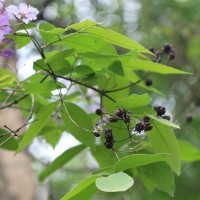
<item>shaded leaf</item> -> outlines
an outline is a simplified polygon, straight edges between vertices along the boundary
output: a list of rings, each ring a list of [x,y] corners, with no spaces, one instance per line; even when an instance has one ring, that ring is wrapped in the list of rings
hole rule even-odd
[[[174,172],[178,175],[180,175],[181,163],[180,151],[178,143],[176,138],[174,134],[169,127],[166,126],[156,121],[153,121],[152,124],[153,124],[153,128],[151,131],[147,132],[148,136],[153,148],[156,153],[164,153],[169,154],[172,156],[168,157],[167,162]]]
[[[55,103],[51,103],[46,106],[43,107],[38,113],[35,118],[35,119],[39,120],[37,121],[32,123],[25,134],[24,135],[20,143],[18,149],[17,147],[16,153],[18,153],[22,150],[39,134],[41,130],[48,121],[51,116],[52,112],[54,111],[57,104],[57,102],[53,102]]]
[[[100,177],[99,175],[94,175],[90,176],[83,180],[78,184],[64,196],[59,200],[73,200],[77,199],[77,200],[79,199],[75,197],[78,195],[83,197],[84,194],[90,193],[90,191],[92,191],[92,193],[94,193],[98,190],[97,189],[95,185],[95,183],[96,179]],[[93,186],[93,190],[91,190],[91,187],[92,186]],[[87,196],[84,196],[84,198],[87,198]],[[80,200],[80,197],[79,198]]]
[[[39,176],[39,180],[42,181],[51,174],[53,173],[60,168],[65,164],[72,159],[81,151],[85,148],[85,145],[80,144],[80,145],[73,147],[67,150],[59,156],[48,166],[41,172]]]

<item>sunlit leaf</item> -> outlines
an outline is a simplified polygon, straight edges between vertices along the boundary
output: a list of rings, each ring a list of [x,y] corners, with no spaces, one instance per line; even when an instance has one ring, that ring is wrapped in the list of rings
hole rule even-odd
[[[106,177],[97,178],[96,183],[97,188],[102,191],[107,192],[119,192],[128,190],[133,185],[134,181],[128,174],[122,172],[118,172],[120,173],[113,174]]]

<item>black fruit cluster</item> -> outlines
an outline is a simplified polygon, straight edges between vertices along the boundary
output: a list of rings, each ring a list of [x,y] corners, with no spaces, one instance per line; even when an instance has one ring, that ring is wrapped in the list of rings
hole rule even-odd
[[[169,120],[172,118],[168,115],[164,115],[166,111],[166,108],[162,106],[154,106],[154,110],[156,111],[158,117],[162,117],[164,119]]]
[[[145,116],[142,121],[142,122],[137,123],[135,127],[135,131],[139,133],[142,131],[148,131],[152,130],[153,126],[151,125],[150,118],[149,116]]]
[[[131,119],[131,117],[130,113],[126,113],[128,112],[122,108],[118,108],[115,112],[115,113],[110,115],[109,120],[111,122],[117,122],[118,120],[122,120],[126,123],[130,123]]]
[[[161,62],[161,59],[163,54],[167,54],[168,56],[168,60],[172,60],[175,59],[175,52],[170,44],[167,43],[163,45],[160,50],[156,50],[153,48],[149,48],[150,51],[154,53],[156,57],[153,59],[154,62],[159,63]]]
[[[104,144],[106,148],[111,149],[113,147],[114,141],[113,134],[112,133],[112,129],[111,128],[107,128],[104,130],[105,136],[105,138],[106,140]]]

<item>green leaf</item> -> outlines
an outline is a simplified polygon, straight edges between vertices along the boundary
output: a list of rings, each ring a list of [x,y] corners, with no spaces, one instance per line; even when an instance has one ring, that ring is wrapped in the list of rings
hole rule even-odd
[[[181,156],[181,160],[187,162],[191,162],[195,161],[200,160],[200,150],[191,144],[187,142],[182,140],[178,140],[179,146],[180,146]]]
[[[77,195],[81,197],[82,195],[82,199],[84,197],[85,199],[89,199],[91,198],[86,198],[88,197],[83,195],[83,194],[87,194],[86,195],[92,191],[92,193],[95,193],[97,190],[97,188],[95,187],[92,188],[94,190],[91,190],[91,185],[92,186],[95,186],[95,183],[96,179],[100,177],[99,175],[94,175],[90,176],[83,180],[78,184],[70,191],[64,196],[59,200],[73,200],[77,199],[78,200],[78,198],[76,198]],[[80,197],[79,199],[81,199]]]
[[[145,106],[149,104],[151,100],[150,96],[146,93],[142,95],[133,94],[126,98],[122,98],[118,101],[116,106],[119,107],[121,107],[125,109],[131,109],[133,108]]]
[[[142,166],[141,169],[145,176],[151,180],[158,189],[167,193],[171,196],[173,197],[174,196],[175,186],[174,179],[174,175],[170,167],[164,162],[158,162],[156,163],[152,163],[146,166]]]
[[[180,151],[178,143],[176,138],[174,134],[171,130],[172,129],[156,121],[154,121],[152,122],[153,128],[151,131],[147,132],[148,136],[153,148],[156,153],[164,153],[169,154],[172,156],[168,157],[167,162],[174,172],[178,175],[180,175],[181,162]]]
[[[130,176],[125,173],[121,172],[115,174],[113,174],[107,177],[105,177],[97,178],[96,183],[97,188],[102,191],[105,192],[119,192],[128,190],[134,184],[134,180]]]
[[[100,166],[101,167],[103,168],[113,166],[117,161],[117,160],[116,156],[113,156],[113,152],[108,150],[109,149],[106,149],[104,145],[96,145],[95,149],[92,149],[91,152],[94,157]]]
[[[114,171],[116,172],[123,171],[128,169],[137,167],[150,164],[151,163],[162,161],[167,161],[167,160],[170,156],[169,154],[165,154],[159,153],[161,154],[135,154],[128,156],[124,157],[117,162],[114,166]]]
[[[109,167],[101,168],[100,169],[93,171],[93,173],[91,174],[96,175],[96,174],[103,175],[109,175],[114,173],[113,168],[113,166]]]
[[[2,68],[0,68],[0,88],[4,89],[2,88],[14,87],[12,86],[16,87],[16,84],[19,84],[18,80],[15,74],[12,73],[7,70],[6,70]]]
[[[48,57],[44,60],[44,64],[46,64],[51,62],[55,62],[61,59],[63,60],[64,59],[70,56],[74,56],[76,52],[74,49],[64,49],[66,50],[58,51],[53,55]]]
[[[136,59],[132,59],[126,63],[124,67],[130,68],[134,70],[140,70],[144,71],[153,72],[161,74],[190,74],[192,73],[185,72],[171,67],[156,63],[151,61]]]
[[[95,36],[100,38],[110,43],[123,47],[127,49],[136,50],[139,52],[147,53],[149,54],[153,54],[148,50],[146,49],[142,46],[136,42],[129,38],[123,35],[106,28],[97,24],[92,25],[94,26],[88,26],[81,30],[83,32],[88,33]]]
[[[16,41],[15,42],[17,46],[18,50],[19,49],[25,46],[31,42],[31,40],[29,36],[28,37],[26,33],[19,33],[14,35],[13,35],[12,39]]]
[[[16,153],[18,153],[23,149],[39,134],[41,130],[48,121],[51,116],[52,112],[54,111],[57,104],[57,102],[53,102],[55,103],[51,103],[41,109],[36,116],[35,119],[39,120],[37,121],[32,123],[25,134],[24,135],[19,146],[16,151]]]
[[[83,29],[91,27],[95,25],[100,24],[94,21],[89,20],[85,20],[79,23],[74,24],[67,27],[66,28],[65,30],[67,31],[73,29],[79,31]]]
[[[25,29],[29,29],[37,27],[37,25],[35,23],[31,22],[30,22],[27,24],[23,23],[21,24],[17,27],[17,31],[24,30]]]
[[[152,115],[148,115],[149,117],[157,121],[158,122],[170,127],[180,129],[180,127],[172,122],[168,120],[157,117]]]
[[[87,113],[78,106],[72,103],[69,102],[65,103],[65,105],[67,110],[67,114],[63,105],[61,109],[62,114],[62,118],[65,124],[66,130],[67,131],[72,134],[75,138],[84,144],[93,148],[95,147],[95,138],[93,134],[92,133],[93,129],[93,125],[92,121]],[[82,130],[85,129],[87,130]],[[92,132],[87,132],[90,131]]]
[[[81,151],[85,148],[85,145],[80,144],[80,145],[73,147],[67,150],[59,156],[48,166],[41,172],[39,176],[39,180],[42,181],[51,174],[53,173],[60,168],[65,164],[72,159]]]
[[[80,33],[75,33],[77,34],[69,35],[62,39],[61,43],[65,45],[70,48],[74,48],[78,53],[82,53],[87,52],[87,53],[92,52],[111,55],[117,55],[115,48],[110,44],[101,39],[91,35]]]

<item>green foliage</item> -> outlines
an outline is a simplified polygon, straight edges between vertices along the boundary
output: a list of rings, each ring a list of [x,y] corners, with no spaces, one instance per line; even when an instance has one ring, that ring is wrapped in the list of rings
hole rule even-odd
[[[89,199],[98,190],[105,192],[119,192],[128,190],[133,184],[136,177],[140,179],[149,190],[156,188],[173,196],[175,190],[174,177],[174,172],[179,176],[181,169],[181,152],[183,161],[199,159],[198,151],[189,145],[180,142],[181,151],[174,133],[171,128],[180,129],[178,125],[157,116],[149,104],[151,103],[151,96],[146,92],[151,91],[161,94],[157,89],[145,85],[145,80],[151,72],[162,74],[189,74],[186,72],[153,62],[147,56],[153,56],[154,54],[128,37],[106,28],[96,22],[87,20],[80,23],[72,25],[66,28],[59,28],[47,23],[41,23],[38,28],[34,24],[26,25],[20,25],[13,37],[16,42],[18,48],[22,48],[32,40],[42,58],[34,62],[33,66],[37,73],[26,79],[20,86],[15,76],[9,72],[0,69],[1,76],[0,81],[1,88],[21,89],[24,96],[16,90],[10,98],[6,91],[0,91],[2,100],[9,107],[16,104],[29,106],[30,111],[22,111],[28,122],[33,115],[36,121],[32,121],[26,132],[20,139],[19,144],[12,148],[8,144],[6,148],[20,152],[38,136],[45,138],[51,145],[55,146],[62,132],[66,131],[76,138],[82,144],[67,150],[41,172],[39,177],[41,181],[57,170],[64,166],[67,162],[80,153],[86,146],[100,166],[93,174],[82,181],[63,197],[62,200],[72,200],[84,198]],[[40,43],[27,32],[22,34],[19,30],[32,28],[38,31],[42,39]],[[193,159],[188,159],[189,155],[185,154],[188,148],[193,150]],[[143,121],[144,116],[151,116],[148,122]],[[136,92],[135,87],[142,89],[142,94]],[[100,113],[94,114],[97,107]],[[112,121],[112,116],[117,121]],[[96,140],[95,136],[101,138]]]

